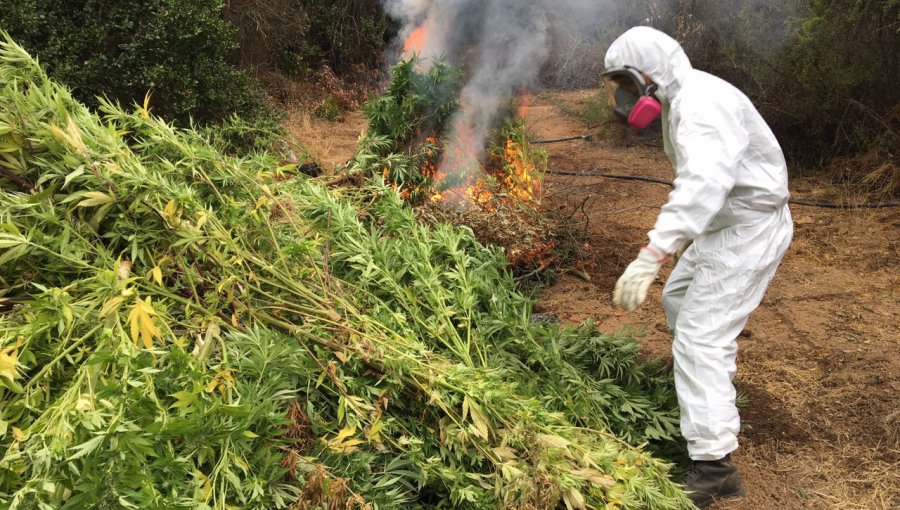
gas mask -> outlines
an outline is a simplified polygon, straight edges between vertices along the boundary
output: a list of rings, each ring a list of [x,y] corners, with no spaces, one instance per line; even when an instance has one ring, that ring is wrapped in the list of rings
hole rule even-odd
[[[610,69],[602,74],[613,110],[619,120],[637,129],[642,129],[646,127],[661,114],[662,107],[659,101],[654,95],[657,91],[657,85],[653,83],[648,83],[639,71],[629,66],[623,66]]]

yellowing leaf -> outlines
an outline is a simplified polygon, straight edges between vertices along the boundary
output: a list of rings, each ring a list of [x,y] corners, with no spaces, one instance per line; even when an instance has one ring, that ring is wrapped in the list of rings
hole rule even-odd
[[[250,468],[250,467],[246,460],[242,457],[238,455],[234,455],[233,458],[234,462],[243,470],[245,474],[249,472]]]
[[[567,492],[563,493],[564,502],[568,510],[582,510],[586,509],[584,496],[575,488],[569,488]]]
[[[477,404],[470,402],[469,405],[469,413],[471,418],[472,424],[470,428],[475,434],[485,440],[489,439],[490,431],[490,425],[488,421],[484,416]]]
[[[20,428],[13,426],[12,429],[12,433],[15,440],[20,442],[25,440],[28,436],[25,432],[20,429]]]
[[[611,488],[617,484],[614,478],[598,470],[589,468],[573,471],[572,474],[581,478],[597,486],[607,489]]]
[[[170,200],[165,207],[164,210],[165,215],[170,218],[175,216],[175,202],[174,200]]]
[[[340,442],[349,437],[353,436],[356,432],[355,427],[345,427],[339,432],[333,440],[333,442]]]
[[[380,434],[384,427],[383,423],[379,418],[370,426],[367,432],[366,436],[369,441],[377,443],[381,443]]]
[[[204,501],[208,500],[211,495],[212,491],[212,486],[207,476],[199,470],[195,470],[194,474],[197,481],[200,486],[199,491],[200,499]]]
[[[234,386],[236,382],[232,374],[236,369],[224,369],[216,374],[204,390],[208,393],[211,393],[218,388],[219,393],[223,396],[226,396],[227,391]]]
[[[328,447],[334,450],[346,453],[355,450],[357,446],[363,443],[363,441],[358,439],[348,439],[356,434],[356,427],[344,427],[335,437],[327,442]]]
[[[162,273],[162,272],[161,268],[157,265],[151,270],[151,274],[153,278],[159,286],[163,286]]]
[[[86,198],[77,204],[78,207],[91,207],[114,203],[117,199],[113,196],[97,191],[90,191],[83,194]]]
[[[540,442],[549,447],[554,448],[558,448],[563,449],[567,448],[570,444],[570,442],[561,436],[545,434],[538,434],[536,437]]]
[[[125,298],[121,296],[113,298],[106,302],[101,309],[100,314],[101,317],[105,317],[109,315],[119,307],[123,302]]]
[[[67,119],[66,133],[67,133],[69,142],[80,152],[84,155],[88,155],[88,151],[83,141],[80,130],[70,116]]]
[[[507,446],[494,447],[493,450],[494,454],[498,456],[502,460],[506,461],[511,460],[515,460],[519,458],[515,450]]]
[[[16,347],[12,346],[5,349],[0,350],[0,376],[8,379],[13,380],[19,377],[16,369],[17,359]]]
[[[145,95],[142,106],[139,110],[140,115],[145,119],[149,118],[151,108],[150,107],[150,101],[152,93],[148,91]]]
[[[129,319],[131,330],[131,338],[137,345],[139,338],[146,349],[153,349],[153,338],[162,338],[161,334],[155,325],[152,316],[156,314],[151,305],[146,301],[138,298],[136,303],[129,315]]]

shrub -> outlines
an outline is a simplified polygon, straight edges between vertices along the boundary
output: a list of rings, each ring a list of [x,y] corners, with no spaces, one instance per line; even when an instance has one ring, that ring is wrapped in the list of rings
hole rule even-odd
[[[0,0],[0,25],[27,49],[38,57],[51,76],[73,88],[76,98],[94,107],[98,106],[97,96],[106,96],[126,104],[138,102],[151,90],[153,112],[170,119],[186,122],[189,117],[201,123],[222,120],[234,113],[249,117],[256,115],[263,109],[255,83],[249,75],[228,63],[227,58],[236,47],[234,26],[222,19],[223,1],[219,0],[105,0]]]
[[[900,144],[900,102],[894,90],[900,77],[900,32],[896,27],[900,19],[900,2],[868,0],[756,0],[749,2],[698,0],[681,0],[675,7],[674,26],[667,27],[684,45],[695,67],[717,74],[745,91],[757,105],[794,162],[819,163],[838,156],[875,152],[895,158]]]
[[[239,29],[240,59],[243,66],[278,70],[293,77],[308,78],[318,69],[327,66],[339,73],[347,71],[355,65],[374,67],[383,63],[380,59],[381,49],[386,45],[395,29],[378,0],[362,0],[351,2],[323,2],[316,0],[232,0],[226,7],[226,17]]]

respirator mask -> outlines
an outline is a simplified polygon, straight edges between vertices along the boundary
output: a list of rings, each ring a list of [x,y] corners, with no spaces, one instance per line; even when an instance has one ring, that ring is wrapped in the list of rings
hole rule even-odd
[[[660,101],[654,95],[658,88],[656,84],[647,82],[639,71],[629,66],[611,68],[601,75],[604,81],[611,105],[616,116],[620,121],[638,129],[642,129],[646,127],[661,114],[662,108]]]

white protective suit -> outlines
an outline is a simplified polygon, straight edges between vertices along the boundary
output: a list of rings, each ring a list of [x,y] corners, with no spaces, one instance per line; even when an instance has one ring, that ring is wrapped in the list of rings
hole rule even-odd
[[[653,230],[648,234],[650,250],[671,255],[688,241],[694,241],[677,263],[663,291],[663,303],[673,339],[674,373],[681,414],[681,427],[692,460],[717,460],[736,449],[740,422],[732,380],[736,370],[737,337],[761,299],[791,241],[793,228],[788,203],[786,162],[777,140],[749,99],[734,86],[712,75],[693,69],[682,47],[668,35],[648,27],[637,27],[626,32],[611,45],[605,57],[606,68],[629,65],[649,76],[659,87],[663,105],[663,131],[666,151],[675,169],[674,188],[661,210]]]

